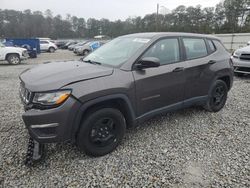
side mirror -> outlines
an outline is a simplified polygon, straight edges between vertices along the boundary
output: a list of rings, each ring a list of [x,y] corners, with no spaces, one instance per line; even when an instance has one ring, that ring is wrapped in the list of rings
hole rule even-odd
[[[148,68],[159,67],[160,65],[160,60],[158,58],[152,57],[147,57],[143,58],[136,63],[135,66],[136,69],[140,70]]]

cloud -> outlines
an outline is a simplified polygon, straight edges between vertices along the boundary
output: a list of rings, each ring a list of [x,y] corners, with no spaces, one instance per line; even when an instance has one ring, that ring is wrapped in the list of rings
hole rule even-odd
[[[182,0],[120,0],[84,0],[86,1],[78,0],[44,0],[40,1],[32,0],[21,0],[21,4],[19,0],[1,0],[1,9],[8,9],[21,10],[30,9],[34,11],[39,10],[44,12],[47,9],[51,9],[54,14],[60,14],[64,17],[66,14],[75,15],[86,19],[91,17],[99,19],[102,18],[107,18],[113,20],[120,19],[124,20],[130,16],[143,16],[151,13],[156,12],[156,7],[157,3],[171,10],[175,8],[180,5],[191,6],[195,6],[199,4],[205,7],[210,6],[214,6],[221,1],[219,0]]]

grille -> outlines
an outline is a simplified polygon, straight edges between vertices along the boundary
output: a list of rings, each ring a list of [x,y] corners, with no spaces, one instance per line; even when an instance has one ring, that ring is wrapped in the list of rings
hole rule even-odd
[[[250,74],[250,68],[246,67],[236,67],[236,71],[249,72]]]
[[[243,60],[249,60],[250,62],[250,54],[241,54],[240,59]]]
[[[31,92],[27,89],[25,88],[23,83],[20,83],[20,91],[19,89],[21,99],[23,103],[24,102],[26,104],[28,104],[30,102],[31,98]]]

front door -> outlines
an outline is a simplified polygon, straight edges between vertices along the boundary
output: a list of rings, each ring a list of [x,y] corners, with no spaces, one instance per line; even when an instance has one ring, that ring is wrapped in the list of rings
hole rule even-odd
[[[40,50],[45,51],[47,51],[49,46],[49,42],[47,41],[40,41]]]
[[[154,57],[159,59],[161,66],[156,68],[150,68],[142,70],[134,70],[133,73],[135,81],[136,88],[137,106],[137,115],[140,116],[147,115],[147,113],[156,112],[164,109],[168,107],[173,107],[182,104],[184,97],[185,75],[186,62],[181,61],[180,45],[178,38],[167,38],[160,40],[150,47],[144,54],[141,58],[148,57]]]

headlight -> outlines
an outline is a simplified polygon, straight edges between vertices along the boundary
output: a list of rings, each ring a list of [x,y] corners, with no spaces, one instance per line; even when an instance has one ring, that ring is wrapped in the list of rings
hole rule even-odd
[[[28,56],[28,52],[29,51],[25,50],[22,52],[22,56],[27,57]]]
[[[64,90],[60,91],[44,93],[35,93],[33,99],[33,103],[44,105],[59,105],[63,103],[63,102],[67,100],[71,93],[71,91],[69,90]]]
[[[237,58],[242,54],[238,51],[235,51],[233,55],[233,57]]]

